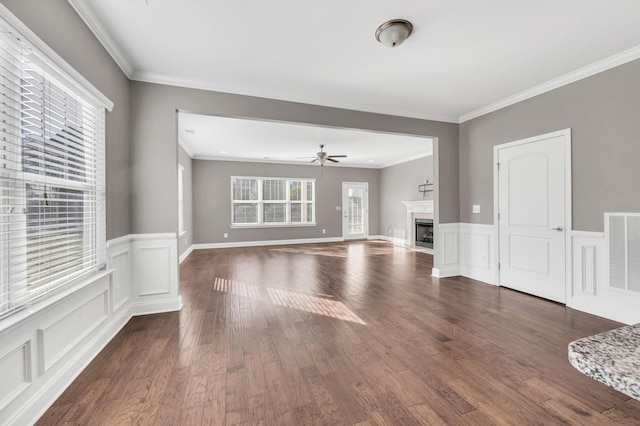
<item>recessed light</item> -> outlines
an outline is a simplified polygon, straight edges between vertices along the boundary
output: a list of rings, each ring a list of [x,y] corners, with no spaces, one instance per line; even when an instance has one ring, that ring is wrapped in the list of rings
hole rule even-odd
[[[221,154],[227,154],[227,152],[225,151],[220,151]]]
[[[374,162],[374,160],[370,159],[371,160],[367,160],[370,162]]]

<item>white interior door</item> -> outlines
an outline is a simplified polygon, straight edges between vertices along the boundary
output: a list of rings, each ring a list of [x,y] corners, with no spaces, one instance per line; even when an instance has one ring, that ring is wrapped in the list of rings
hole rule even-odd
[[[342,189],[343,239],[360,239],[368,237],[368,183],[342,182]]]
[[[566,296],[566,234],[570,225],[566,212],[567,182],[571,175],[566,172],[566,158],[570,141],[568,132],[559,132],[497,147],[499,250],[499,285],[511,288],[565,304]]]

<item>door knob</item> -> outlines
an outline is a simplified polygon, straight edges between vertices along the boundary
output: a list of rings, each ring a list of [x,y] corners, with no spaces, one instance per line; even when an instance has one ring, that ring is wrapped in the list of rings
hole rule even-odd
[[[552,231],[556,231],[560,232],[563,231],[563,227],[561,226],[559,226],[555,228],[551,228],[550,230]]]

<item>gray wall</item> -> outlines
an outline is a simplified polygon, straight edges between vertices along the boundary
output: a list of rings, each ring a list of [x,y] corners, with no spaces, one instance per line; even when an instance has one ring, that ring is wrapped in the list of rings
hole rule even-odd
[[[603,231],[603,213],[609,211],[640,212],[640,199],[638,195],[640,146],[640,60],[626,64],[464,123],[460,127],[460,222],[492,224],[493,217],[493,146],[512,141],[566,128],[572,128],[572,161],[573,229],[588,231]],[[471,214],[473,204],[481,204],[481,214]]]
[[[400,202],[427,199],[433,199],[433,192],[429,193],[423,198],[422,194],[418,192],[418,185],[423,184],[426,179],[433,183],[433,157],[429,156],[404,163],[381,169],[380,174],[380,234],[392,237],[398,235],[398,231],[406,233],[406,222],[407,208]]]
[[[437,180],[440,187],[440,222],[459,222],[458,163],[458,125],[454,124],[362,112],[275,100],[139,82],[131,82],[132,116],[132,188],[133,194],[132,233],[176,232],[177,219],[176,199],[177,185],[176,171],[177,110],[194,113],[263,119],[372,130],[378,131],[439,137],[439,142],[436,148],[440,153],[441,173]]]
[[[184,229],[186,233],[178,237],[178,252],[180,256],[183,253],[190,247],[193,242],[193,182],[192,174],[193,162],[191,158],[179,144],[178,147],[178,163],[184,167],[183,179],[184,223]]]
[[[318,165],[301,166],[295,165],[203,160],[193,160],[194,243],[214,243],[333,237],[342,237],[342,211],[336,211],[336,206],[341,206],[342,182],[369,182],[369,235],[379,234],[379,169],[369,169],[325,166],[323,171]],[[239,176],[316,178],[316,226],[236,229],[230,229],[231,218],[230,179],[232,175]],[[228,233],[228,239],[223,238],[224,232]],[[322,234],[322,229],[326,229],[326,234]]]
[[[130,108],[129,81],[117,65],[66,0],[29,1],[21,0],[2,0],[3,4],[49,46],[104,94],[115,103],[113,111],[106,114],[106,214],[107,240],[131,233],[130,211],[131,213],[130,174]]]

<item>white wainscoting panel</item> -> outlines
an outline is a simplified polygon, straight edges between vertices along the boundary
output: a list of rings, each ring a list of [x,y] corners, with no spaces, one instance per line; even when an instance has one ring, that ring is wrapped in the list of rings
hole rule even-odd
[[[0,382],[0,411],[4,410],[5,407],[26,389],[31,385],[31,342],[28,340],[15,347],[6,347],[0,348],[4,353],[0,354],[0,371],[2,375]]]
[[[496,277],[497,267],[496,256],[495,231],[493,225],[462,223],[460,226],[460,240],[461,244],[460,257],[460,274],[467,277],[490,284],[496,284]]]
[[[28,308],[0,321],[0,425],[33,424],[88,364],[130,319],[132,315],[180,310],[181,304],[179,293],[177,243],[176,234],[129,234],[107,242],[107,270],[99,272],[67,288],[50,298],[37,301]]]
[[[636,295],[630,292],[614,288],[609,285],[608,269],[609,253],[608,240],[604,233],[580,231],[572,231],[573,281],[567,292],[567,306],[578,310],[628,324],[634,324],[640,322],[640,294]]]
[[[597,271],[598,273],[597,262],[597,248],[595,244],[593,245],[582,245],[581,247],[582,251],[580,260],[581,262],[581,277],[579,283],[579,291],[583,294],[594,296],[596,295]]]
[[[137,234],[131,236],[131,246],[133,262],[133,275],[134,279],[132,285],[132,313],[136,315],[156,313],[179,310],[181,306],[181,301],[179,291],[179,282],[177,246],[177,239],[176,234],[169,233],[167,234]]]
[[[443,247],[444,251],[443,260],[443,265],[453,265],[458,264],[458,247],[459,233],[449,230],[442,232],[441,236],[443,240]]]
[[[442,262],[439,268],[433,268],[432,275],[439,278],[455,276],[460,275],[459,250],[459,243],[460,223],[450,223],[448,224],[440,224],[438,230],[435,234],[435,248],[441,250],[442,256]]]
[[[0,400],[0,424],[33,424],[85,367],[127,322],[131,316],[127,308],[113,315],[110,306],[110,271],[102,271],[73,285],[50,298],[37,301],[26,310],[20,311],[0,323]],[[7,392],[11,387],[16,390]]]
[[[152,247],[139,247],[137,253],[138,261],[136,266],[138,271],[139,296],[145,296],[170,293],[171,289],[171,251],[169,245],[160,245]]]
[[[42,374],[63,357],[107,319],[109,312],[108,289],[105,289],[88,300],[84,300],[67,312],[63,311],[61,317],[53,319],[49,323],[38,329],[38,341],[40,368],[40,374]]]
[[[108,249],[108,254],[107,267],[113,271],[112,276],[112,302],[113,310],[116,311],[126,304],[130,300],[131,278],[131,251],[128,243],[125,245],[120,245],[116,247]]]

